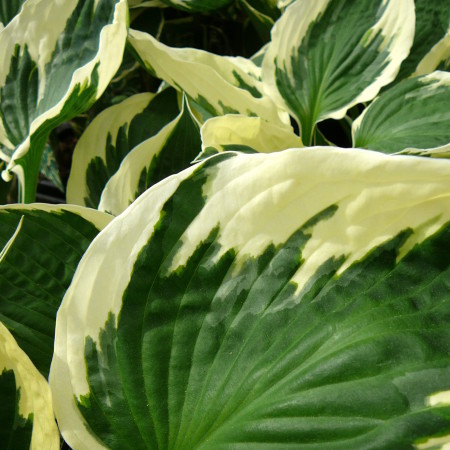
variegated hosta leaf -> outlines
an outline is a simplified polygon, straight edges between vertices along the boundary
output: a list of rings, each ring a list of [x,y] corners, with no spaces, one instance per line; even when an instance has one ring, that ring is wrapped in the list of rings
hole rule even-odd
[[[202,147],[203,153],[207,153],[214,149],[218,151],[251,149],[258,152],[266,153],[278,151],[290,148],[302,147],[302,143],[300,137],[295,134],[291,126],[287,125],[274,124],[263,120],[258,117],[250,117],[239,115],[227,115],[213,118],[204,123],[201,129]]]
[[[397,79],[402,79],[407,77],[414,73],[417,75],[427,74],[437,69],[447,70],[449,68],[439,67],[441,62],[445,63],[450,57],[450,2],[431,2],[428,0],[415,0],[415,11],[416,21],[414,41],[409,55],[406,60],[402,63]],[[429,63],[421,63],[424,59]],[[420,71],[416,70],[420,67]]]
[[[287,113],[281,113],[273,101],[263,93],[263,85],[259,79],[261,69],[250,61],[243,58],[223,57],[192,48],[171,48],[159,42],[149,34],[130,29],[129,36],[129,41],[146,68],[156,76],[164,80],[172,86],[187,93],[201,108],[204,121],[210,117],[229,113],[256,116],[275,123],[288,122]]]
[[[427,74],[435,70],[441,70],[450,71],[450,24],[447,32],[443,38],[435,44],[432,48],[423,58],[418,65],[413,75],[420,75]]]
[[[20,12],[0,34],[0,144],[13,152],[3,176],[7,178],[13,172],[19,176],[21,191],[21,200],[26,202],[33,201],[42,153],[49,131],[60,123],[88,109],[102,93],[121,63],[126,37],[127,6],[125,0],[71,0],[56,2],[49,0],[27,0]]]
[[[412,147],[416,148],[421,154],[423,149],[431,149],[449,144],[450,140],[450,73],[438,71],[428,75],[407,79],[382,93],[363,113],[353,124],[352,130],[354,147],[372,149],[388,153],[393,153],[408,149],[410,154]]]
[[[133,149],[123,160],[117,172],[110,179],[103,190],[98,209],[117,215],[123,211],[140,195],[151,186],[171,175],[179,172],[189,166],[201,150],[201,142],[199,125],[189,108],[187,102],[184,97],[182,110],[177,117],[154,136],[144,141]]]
[[[270,31],[274,23],[274,19],[269,14],[272,8],[264,7],[265,2],[256,2],[256,3],[246,0],[239,0],[239,3],[249,16],[250,19],[258,33],[261,38],[264,42],[268,42],[270,39]],[[263,8],[258,9],[261,5]],[[280,16],[278,14],[276,17]]]
[[[161,0],[169,6],[172,6],[176,8],[191,12],[206,11],[218,9],[230,4],[233,0]]]
[[[28,357],[22,350],[6,327],[0,321],[0,433],[1,445],[3,449],[14,450],[28,449],[33,450],[59,450],[60,444],[59,432],[57,428],[53,413],[51,394],[47,381],[38,371]]]
[[[267,154],[219,154],[155,185],[96,238],[83,259],[58,313],[55,350],[50,377],[58,422],[67,443],[77,449],[122,448],[183,449],[357,449],[406,448],[448,432],[450,425],[450,403],[442,392],[450,389],[450,284],[450,161],[387,155],[365,150],[318,147]]]
[[[381,88],[395,78],[401,63],[408,54],[414,35],[414,0],[320,0],[316,1],[298,0],[289,6],[272,30],[272,40],[263,63],[263,80],[268,83],[270,91],[282,101],[300,124],[302,140],[306,146],[312,143],[315,123],[328,118],[341,119],[352,105],[373,99]]]
[[[75,148],[71,170],[67,188],[67,202],[97,208],[99,203],[101,194],[109,179],[116,173],[122,161],[131,150],[145,140],[154,135],[169,122],[173,120],[179,113],[176,91],[172,89],[167,89],[156,95],[149,93],[137,94],[120,103],[109,108],[97,116],[82,135]]]
[[[21,347],[29,356],[40,372],[47,378],[53,351],[54,332],[56,313],[80,259],[97,233],[108,224],[112,217],[99,211],[73,206],[56,206],[33,204],[35,205],[10,205],[0,207],[0,248],[4,250],[0,256],[0,320],[11,332]]]
[[[0,32],[1,30],[1,25],[6,26],[13,18],[19,11],[21,7],[25,0],[0,0]]]

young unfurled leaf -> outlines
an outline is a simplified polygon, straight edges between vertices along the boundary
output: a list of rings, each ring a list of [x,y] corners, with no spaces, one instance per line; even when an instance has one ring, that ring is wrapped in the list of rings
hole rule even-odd
[[[3,173],[4,178],[10,177],[12,171],[18,175],[20,183],[20,199],[26,202],[33,202],[42,154],[49,132],[57,125],[88,109],[102,94],[121,62],[126,36],[127,9],[125,0],[70,0],[56,3],[49,0],[28,0],[21,11],[0,34],[0,144],[11,152],[7,168]]]
[[[201,150],[201,143],[199,125],[192,113],[184,97],[182,110],[178,116],[163,128],[154,136],[144,141],[133,149],[123,160],[117,172],[110,178],[103,191],[99,205],[100,210],[109,212],[115,215],[119,214],[123,211],[140,195],[151,186],[167,177],[188,167]]]
[[[87,248],[96,235],[113,217],[95,210],[71,206],[55,206],[35,204],[33,205],[9,205],[0,207],[0,248],[4,249],[0,258],[0,320],[7,327],[40,372],[47,378],[53,351],[54,331],[56,314],[66,290],[70,283],[78,263]]]
[[[322,1],[297,0],[287,8],[272,30],[272,38],[263,63],[263,80],[268,84],[273,96],[277,97],[298,121],[301,129],[301,136],[305,145],[312,145],[315,123],[328,118],[341,119],[352,105],[374,99],[381,87],[395,79],[401,63],[407,57],[414,35],[414,0],[363,0],[356,2],[348,0]]]
[[[355,147],[377,150],[386,153],[393,153],[408,149],[408,153],[412,153],[414,147],[420,155],[426,150],[447,145],[450,141],[450,73],[437,71],[429,75],[407,79],[382,93],[363,113],[353,124],[353,143]]]
[[[221,153],[153,186],[108,226],[90,246],[65,297],[57,318],[55,352],[50,377],[58,423],[68,444],[78,449],[226,449],[314,448],[327,450],[357,448],[408,448],[446,436],[450,427],[450,407],[444,393],[450,389],[449,323],[450,235],[450,161],[387,155],[365,150],[316,147],[266,154]]]
[[[205,122],[201,128],[202,146],[203,152],[209,148],[214,148],[219,151],[236,150],[240,147],[245,148],[252,148],[254,151],[266,153],[283,150],[289,148],[303,147],[300,137],[294,133],[291,126],[285,125],[275,124],[265,121],[258,117],[250,117],[239,115],[227,115],[213,118]]]
[[[275,123],[285,123],[289,120],[286,112],[281,112],[274,102],[264,94],[264,87],[259,78],[261,69],[250,61],[243,58],[222,57],[204,51],[191,48],[171,48],[159,42],[149,34],[130,29],[129,36],[129,41],[133,48],[148,70],[177,89],[185,91],[202,109],[203,120],[214,116],[232,113],[259,117]]]
[[[97,116],[82,135],[75,149],[67,190],[67,202],[97,208],[99,203],[102,192],[109,179],[115,174],[126,155],[135,147],[158,132],[178,115],[179,111],[177,100],[176,91],[172,89],[167,89],[155,95],[148,93],[135,95],[122,102],[107,109]]]
[[[59,433],[54,419],[50,389],[46,380],[33,365],[29,358],[21,349],[7,328],[0,321],[0,441],[3,449],[19,450],[23,449],[38,450],[44,449],[55,450],[60,449],[59,440]]]

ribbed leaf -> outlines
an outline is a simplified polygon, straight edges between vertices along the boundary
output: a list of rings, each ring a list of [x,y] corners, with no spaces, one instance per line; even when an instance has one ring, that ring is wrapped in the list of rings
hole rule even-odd
[[[381,88],[395,78],[401,63],[407,57],[414,35],[414,0],[363,0],[356,2],[348,0],[322,0],[318,1],[298,0],[289,6],[272,30],[272,39],[263,63],[263,80],[268,83],[273,95],[278,97],[300,124],[302,141],[307,145],[312,145],[315,123],[328,118],[341,119],[352,105],[373,99]]]
[[[107,109],[97,116],[83,134],[75,148],[67,190],[67,202],[97,208],[99,203],[102,191],[110,178],[116,173],[122,161],[131,150],[145,140],[154,135],[177,116],[179,112],[176,93],[173,89],[167,89],[156,95],[148,93],[135,95],[122,102]]]
[[[450,405],[443,392],[450,389],[450,283],[450,161],[387,155],[356,149],[314,148],[253,155],[222,153],[152,187],[98,236],[86,253],[58,314],[55,349],[50,378],[58,421],[67,443],[77,449],[280,449],[400,449],[447,434],[450,426]]]
[[[0,206],[0,249],[9,242],[0,259],[0,320],[11,332],[21,347],[28,355],[40,372],[47,378],[53,351],[54,332],[56,314],[66,290],[70,283],[79,261],[94,237],[111,220],[111,216],[96,211],[79,207],[36,205],[25,206]]]
[[[258,117],[250,117],[239,115],[224,115],[226,116],[217,117],[210,119],[204,123],[201,129],[202,147],[203,153],[208,153],[213,148],[218,151],[234,150],[250,148],[258,152],[266,153],[283,150],[289,148],[295,148],[302,147],[301,139],[295,134],[290,126],[275,124],[265,121]]]
[[[47,382],[34,366],[27,356],[18,345],[6,327],[0,321],[0,439],[2,450],[39,450],[43,449],[54,450],[59,450],[59,433],[54,419],[50,389]]]
[[[20,12],[0,34],[0,143],[13,153],[3,174],[4,178],[10,177],[12,171],[19,176],[22,201],[33,201],[42,153],[49,133],[55,126],[88,109],[100,96],[121,63],[126,36],[126,22],[127,10],[125,0],[70,0],[56,3],[49,0],[28,0]]]
[[[353,124],[353,141],[355,147],[372,149],[388,153],[398,152],[407,149],[412,152],[411,148],[416,148],[421,154],[423,149],[430,149],[447,145],[450,141],[450,73],[436,71],[429,75],[407,79],[382,93],[364,112]]]
[[[144,141],[133,149],[124,159],[116,173],[110,178],[103,191],[99,205],[100,210],[109,212],[115,215],[119,214],[123,211],[140,195],[151,186],[171,175],[179,172],[189,166],[194,159],[201,151],[201,142],[198,122],[193,115],[184,98],[182,110],[178,116],[163,128],[154,136]]]
[[[242,58],[223,57],[199,50],[190,48],[171,48],[159,42],[149,34],[130,29],[129,41],[133,48],[148,70],[177,89],[185,91],[199,106],[204,120],[210,117],[229,113],[256,116],[276,123],[289,121],[286,113],[280,113],[278,108],[272,100],[264,95],[264,87],[259,79],[261,69],[250,61]]]

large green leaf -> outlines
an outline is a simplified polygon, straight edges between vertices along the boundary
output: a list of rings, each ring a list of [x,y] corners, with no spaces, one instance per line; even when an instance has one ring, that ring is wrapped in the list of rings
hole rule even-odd
[[[103,92],[121,63],[126,37],[127,8],[125,0],[70,0],[56,3],[50,0],[27,0],[20,12],[0,34],[0,144],[8,149],[11,154],[7,168],[3,173],[4,178],[10,177],[13,171],[20,179],[21,200],[28,202],[34,199],[41,157],[49,132],[57,125],[88,109]]]
[[[450,299],[448,295],[450,275],[450,161],[388,155],[364,150],[317,147],[265,154],[222,153],[165,180],[151,188],[96,238],[86,253],[58,313],[54,356],[50,377],[58,423],[68,444],[78,449],[281,449],[401,449],[447,434],[450,428],[450,403],[444,392],[450,390]]]
[[[450,143],[450,73],[437,71],[427,75],[408,79],[401,82],[381,94],[352,125],[354,147],[367,148],[381,151],[385,153],[392,153],[414,148],[421,150],[444,146]]]
[[[82,135],[75,149],[67,189],[67,202],[97,208],[99,203],[102,191],[110,178],[116,173],[122,161],[131,150],[145,140],[154,135],[177,116],[179,112],[176,91],[172,89],[167,89],[158,94],[145,93],[135,95],[122,102],[107,109],[97,116]]]
[[[231,113],[257,116],[276,123],[289,121],[286,112],[281,112],[274,102],[264,94],[264,86],[260,80],[261,69],[249,60],[239,57],[223,57],[204,51],[191,48],[171,48],[159,42],[149,34],[130,29],[129,41],[135,52],[148,70],[174,87],[187,93],[201,108],[204,121],[209,117]]]
[[[41,373],[47,378],[53,351],[54,332],[56,314],[66,290],[70,284],[77,265],[89,245],[98,232],[113,218],[109,215],[85,208],[69,206],[36,205],[12,205],[0,207],[0,248],[5,248],[0,258],[0,320],[10,331]]]
[[[277,97],[300,123],[302,141],[309,146],[313,141],[313,133],[316,123],[327,118],[341,119],[352,105],[373,99],[381,88],[395,78],[401,63],[407,56],[414,37],[414,0],[334,0],[320,0],[312,2],[308,0],[297,0],[290,5],[272,29],[272,38],[263,63],[263,78],[273,95]]]
[[[53,450],[59,450],[59,433],[54,419],[50,389],[46,380],[38,371],[27,356],[21,349],[7,328],[0,321],[0,440],[2,449],[9,450],[40,450],[44,449]]]
[[[133,149],[123,160],[118,170],[110,179],[103,190],[98,209],[117,215],[123,211],[140,195],[147,189],[165,178],[182,170],[189,166],[201,150],[201,143],[199,125],[191,111],[184,96],[182,109],[178,116],[163,128],[154,136],[144,141]]]

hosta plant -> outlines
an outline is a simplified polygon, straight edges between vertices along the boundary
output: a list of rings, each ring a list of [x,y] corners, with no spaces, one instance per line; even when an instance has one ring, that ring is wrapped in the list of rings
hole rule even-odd
[[[220,1],[30,0],[14,2],[0,1],[0,151],[4,180],[16,176],[20,203],[0,206],[0,389],[2,393],[0,439],[9,448],[57,449],[59,445],[76,449],[377,449],[444,448],[450,444],[450,221],[450,7],[420,0]],[[51,152],[55,126],[70,124],[82,132],[75,147],[64,206],[33,203],[43,152]],[[256,46],[254,55],[232,39],[242,31]],[[213,45],[224,48],[223,55],[209,51]]]

